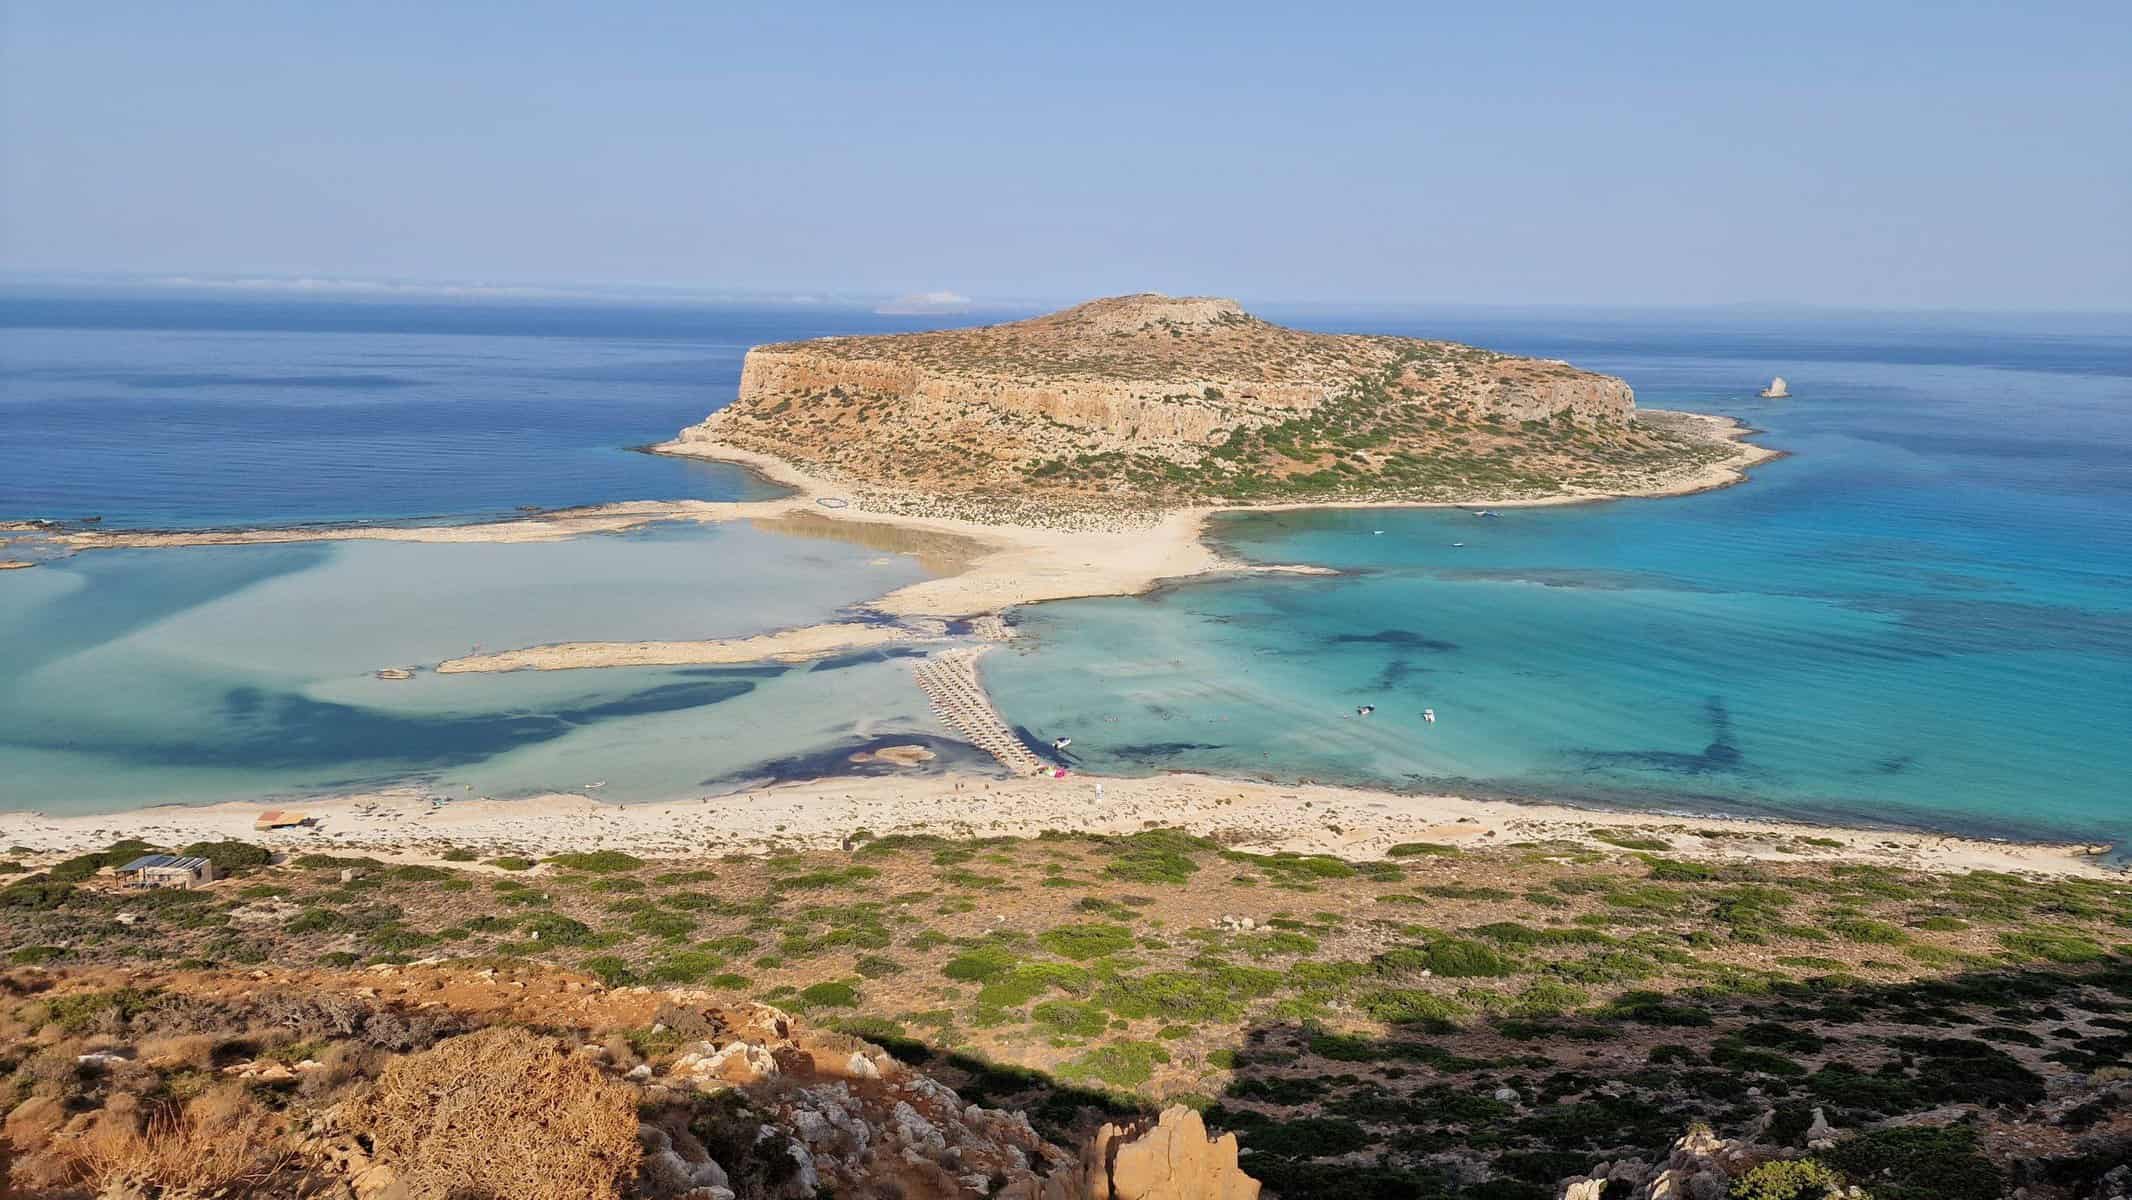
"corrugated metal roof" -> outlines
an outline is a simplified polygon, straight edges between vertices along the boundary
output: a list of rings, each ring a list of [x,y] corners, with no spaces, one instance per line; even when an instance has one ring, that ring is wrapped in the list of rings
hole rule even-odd
[[[209,866],[209,861],[203,857],[155,854],[143,856],[117,869],[122,873],[128,873],[152,869],[171,868],[186,870],[197,870]]]

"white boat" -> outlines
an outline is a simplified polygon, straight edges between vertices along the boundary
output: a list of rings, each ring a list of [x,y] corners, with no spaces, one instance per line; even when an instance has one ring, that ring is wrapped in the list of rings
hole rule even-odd
[[[1781,375],[1773,378],[1769,386],[1759,393],[1760,397],[1768,399],[1788,398],[1790,394],[1786,381]]]

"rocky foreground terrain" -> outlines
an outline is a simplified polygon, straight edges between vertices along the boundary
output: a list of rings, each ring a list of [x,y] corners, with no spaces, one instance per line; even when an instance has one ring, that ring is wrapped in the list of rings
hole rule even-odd
[[[2132,1176],[2132,886],[2113,878],[1930,873],[1832,862],[1699,858],[1707,830],[1656,825],[1599,831],[1601,845],[1538,841],[1471,850],[1415,841],[1374,860],[1246,851],[1178,831],[967,840],[851,833],[848,850],[652,861],[611,849],[530,858],[501,845],[465,846],[417,863],[342,852],[283,855],[235,840],[179,848],[216,859],[231,875],[201,890],[123,893],[108,872],[141,846],[0,864],[0,1092],[12,1195],[39,1197],[676,1198],[994,1196],[1102,1200],[1299,1198],[2115,1200]]]
[[[1409,338],[1308,333],[1260,321],[1229,300],[1136,295],[1099,300],[1033,319],[981,328],[766,345],[748,352],[738,399],[666,448],[725,446],[774,456],[821,478],[926,498],[985,498],[1020,506],[1358,500],[1494,500],[1638,490],[1659,476],[1713,461],[1733,450],[1690,423],[1640,419],[1627,384],[1564,364]]]

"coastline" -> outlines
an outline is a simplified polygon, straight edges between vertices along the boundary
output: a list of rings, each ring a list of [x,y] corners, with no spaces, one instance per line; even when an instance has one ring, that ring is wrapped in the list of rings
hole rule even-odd
[[[753,521],[768,531],[848,541],[924,557],[944,572],[858,606],[884,620],[834,621],[735,638],[695,641],[554,643],[445,660],[431,667],[439,674],[805,660],[847,650],[1012,636],[999,615],[1013,607],[1058,599],[1135,594],[1221,573],[1338,574],[1322,566],[1242,563],[1207,544],[1205,524],[1218,513],[1353,508],[1535,507],[1686,495],[1731,486],[1783,453],[1745,440],[1757,431],[1730,417],[1673,414],[1696,421],[1734,452],[1634,491],[1472,501],[1352,501],[1193,506],[1121,519],[1106,530],[1062,530],[858,508],[838,485],[772,456],[715,443],[676,441],[647,450],[736,463],[793,494],[765,501],[639,501],[566,509],[485,524],[196,531],[75,531],[49,536],[72,549],[185,547],[302,541],[537,542],[632,529],[663,521]],[[399,838],[453,837],[529,847],[581,848],[619,837],[650,846],[678,837],[698,849],[706,838],[747,845],[834,841],[855,828],[980,834],[1098,827],[1126,833],[1149,822],[1177,825],[1279,848],[1366,855],[1430,831],[1455,840],[1482,828],[1526,836],[1577,837],[1590,828],[1684,823],[1683,817],[1570,807],[1172,774],[1143,779],[1104,777],[1109,804],[1091,812],[1080,786],[1095,777],[830,777],[672,803],[608,804],[568,792],[511,800],[454,801],[434,811],[415,787],[305,801],[306,809],[328,819],[318,844],[380,846]],[[2075,847],[1788,822],[1712,818],[1691,823],[1763,838],[1837,837],[1867,861],[1912,861],[2058,873],[2107,873]],[[113,824],[175,842],[248,834],[260,803],[232,803],[56,818],[25,812],[0,813],[0,835],[15,843],[83,845],[114,836]],[[977,629],[951,636],[948,621],[972,620]]]
[[[960,774],[819,778],[667,803],[611,804],[564,792],[511,800],[456,800],[434,807],[420,788],[407,787],[305,803],[314,828],[259,832],[253,822],[275,802],[232,802],[63,817],[21,812],[0,813],[0,838],[48,857],[100,848],[122,835],[174,846],[233,837],[296,853],[361,850],[396,862],[432,862],[453,847],[533,855],[606,848],[657,858],[837,847],[857,832],[961,837],[1034,836],[1050,829],[1122,834],[1173,826],[1244,848],[1374,859],[1401,843],[1423,842],[1469,850],[1531,842],[1563,843],[1619,855],[1626,851],[1594,833],[1658,834],[1672,843],[1668,855],[1726,861],[1839,862],[1941,872],[1984,870],[2064,877],[2123,878],[2098,860],[2092,845],[1994,840],[1916,831],[1575,808],[1557,804],[1400,793],[1314,784],[1286,785],[1184,773],[1132,778],[1073,776],[1063,779]]]

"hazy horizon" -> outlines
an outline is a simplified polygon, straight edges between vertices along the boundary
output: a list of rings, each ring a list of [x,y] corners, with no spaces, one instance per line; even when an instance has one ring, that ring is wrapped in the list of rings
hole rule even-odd
[[[937,6],[715,9],[651,0],[599,9],[537,2],[502,13],[452,6],[70,5],[8,0],[0,30],[0,271],[42,274],[465,281],[504,290],[547,287],[900,297],[915,311],[1042,304],[1134,290],[1226,295],[1298,305],[1687,308],[1726,305],[1915,311],[2132,311],[2131,7],[2077,0],[2006,13],[1986,6],[1806,3],[1751,14],[1669,2],[1600,11],[1548,3],[1437,11],[1367,4],[1305,21],[1286,8],[1221,5],[973,13]]]
[[[729,289],[681,284],[532,280],[517,285],[442,279],[320,279],[298,276],[217,276],[209,271],[175,275],[81,272],[22,272],[0,269],[0,296],[58,298],[72,295],[142,299],[162,297],[229,301],[360,302],[409,305],[617,306],[646,308],[739,307],[839,310],[954,320],[1052,311],[1104,297],[1096,295],[981,295],[960,297],[956,303],[918,308],[901,307],[908,295],[826,288]],[[2058,308],[1879,306],[1756,300],[1662,303],[1544,301],[1474,302],[1455,300],[1320,300],[1245,293],[1227,295],[1255,313],[1428,315],[1433,313],[1572,314],[1629,317],[1672,314],[1812,320],[1863,317],[1938,319],[1986,318],[2103,320],[2132,322],[2132,308]]]

